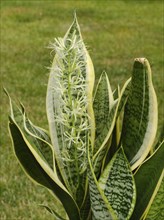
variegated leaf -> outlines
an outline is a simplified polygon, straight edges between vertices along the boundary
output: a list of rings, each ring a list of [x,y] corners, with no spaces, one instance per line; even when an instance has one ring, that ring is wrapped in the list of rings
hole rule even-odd
[[[105,169],[101,175],[99,180],[98,183],[99,187],[108,201],[115,213],[118,219],[121,220],[129,219],[132,214],[135,205],[136,193],[135,184],[131,170],[130,166],[124,153],[122,147],[116,152],[116,153]]]
[[[163,220],[164,218],[164,177],[161,183],[160,187],[154,199],[152,204],[151,205],[150,209],[149,209],[147,214],[144,218],[144,219],[149,220]]]
[[[90,198],[88,186],[88,179],[86,182],[86,191],[85,189],[86,196],[84,196],[84,199],[82,204],[80,208],[80,211],[81,219],[86,220],[90,220],[91,208],[90,202]]]
[[[94,99],[93,106],[95,118],[96,130],[96,142],[94,148],[94,153],[96,153],[98,149],[101,145],[102,140],[103,142],[102,134],[107,133],[105,132],[104,131],[104,127],[106,126],[107,120],[108,122],[110,112],[114,104],[114,101],[112,92],[108,77],[106,73],[104,71],[101,75],[97,85]],[[108,128],[107,131],[108,133]]]
[[[102,162],[103,159],[105,155],[107,155],[108,152],[110,147],[110,140],[113,130],[115,126],[116,121],[127,97],[128,93],[127,91],[128,91],[129,84],[131,80],[132,79],[128,79],[123,86],[123,87],[121,91],[119,99],[114,101],[113,106],[108,115],[108,119],[106,120],[106,124],[104,124],[104,128],[103,128],[102,132],[97,141],[95,141],[95,145],[96,143],[98,147],[99,145],[98,151],[94,154],[93,158],[94,164],[94,170],[96,174],[96,176],[98,175],[101,168]]]
[[[82,39],[79,26],[75,14],[75,19],[63,39],[56,39],[55,43],[52,46],[56,53],[52,66],[49,78],[47,93],[47,101],[46,99],[48,122],[49,122],[50,134],[56,157],[57,163],[66,186],[80,206],[83,200],[82,196],[86,195],[84,185],[85,182],[87,161],[86,154],[86,148],[89,142],[93,147],[95,136],[95,132],[94,117],[92,105],[92,94],[94,83],[94,71],[92,62]],[[88,133],[89,135],[89,141],[88,138]]]
[[[40,205],[40,206],[45,208],[49,213],[53,215],[54,218],[55,216],[55,220],[67,220],[67,219],[59,215],[58,212],[49,207],[45,205]]]
[[[40,155],[52,169],[54,160],[53,155],[53,150],[50,141],[50,139],[46,131],[41,128],[38,127],[33,125],[31,121],[28,118],[25,112],[25,110],[22,104],[21,103],[21,108],[18,107],[15,102],[12,101],[10,96],[7,91],[8,90],[4,90],[9,99],[10,107],[10,114],[12,119],[20,128],[26,137],[26,138],[30,139],[33,144],[34,145],[36,150]]]
[[[120,100],[117,113],[116,122],[116,137],[115,135],[116,141],[115,139],[116,143],[116,146],[119,146],[121,136],[123,121],[124,111],[124,107],[126,103],[128,98],[131,85],[131,78],[130,78],[126,81],[127,85],[124,90],[124,88],[123,87],[123,92],[121,91],[119,91],[119,86],[118,89],[118,97]]]
[[[93,167],[91,160],[91,157],[88,149],[88,170],[89,188],[90,196],[92,215],[92,219],[95,220],[101,220],[99,219],[108,220],[117,220],[117,217],[114,212],[105,195],[104,195],[102,190],[100,189],[99,184],[95,175]]]
[[[164,165],[163,161],[164,157],[164,141],[155,152],[155,153],[148,158],[137,170],[134,176],[135,178],[137,193],[137,197],[136,204],[132,217],[133,220],[137,220],[146,215],[147,213],[159,188],[163,178],[164,170]]]
[[[133,170],[145,159],[149,152],[153,144],[155,138],[157,127],[157,116],[158,118],[157,101],[156,96],[152,82],[151,70],[148,61],[144,58],[135,59],[132,76],[131,87],[128,99],[125,108],[123,125],[121,141],[126,155],[131,165]]]
[[[63,205],[67,213],[70,218],[70,220],[75,220],[80,219],[78,207],[69,193],[64,186],[60,181],[57,176],[56,172],[53,172],[41,156],[39,155],[34,146],[31,145],[26,138],[19,127],[11,117],[10,120],[9,126],[12,139],[13,143],[14,151],[17,158],[26,174],[33,180],[39,184],[44,186],[47,188],[59,198]]]
[[[27,117],[25,113],[24,116],[24,128],[27,133],[33,142],[34,144],[41,153],[45,159],[48,163],[51,168],[54,169],[54,161],[55,161],[54,157],[54,153],[53,149],[51,145],[50,138],[46,132],[42,129],[34,125],[33,124]]]
[[[65,187],[59,179],[57,175],[56,169],[52,170],[47,161],[47,158],[43,156],[43,147],[47,148],[47,150],[49,146],[48,155],[52,150],[50,144],[38,136],[35,136],[34,133],[27,131],[25,120],[26,122],[25,112],[22,112],[11,100],[9,94],[5,91],[9,98],[10,103],[11,113],[9,119],[9,129],[12,141],[15,154],[21,166],[29,178],[33,181],[49,189],[53,194],[59,198],[63,205],[67,213],[71,220],[76,220],[80,218],[79,210],[75,202]],[[41,132],[41,129],[38,130]],[[43,132],[42,135],[43,138]]]

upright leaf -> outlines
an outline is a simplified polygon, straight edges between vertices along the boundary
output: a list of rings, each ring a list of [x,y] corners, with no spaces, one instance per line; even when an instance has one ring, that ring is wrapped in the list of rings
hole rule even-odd
[[[51,166],[48,162],[51,158],[52,150],[50,145],[47,141],[49,140],[45,133],[43,130],[31,124],[30,125],[23,109],[23,113],[11,100],[9,94],[5,91],[9,98],[10,104],[11,114],[9,118],[9,128],[15,154],[21,166],[29,178],[33,181],[47,188],[55,195],[59,198],[63,205],[70,219],[71,220],[75,220],[80,219],[79,212],[78,208],[75,202],[65,187],[58,178],[56,170],[54,165],[54,171]],[[46,155],[50,157],[44,157],[42,153],[46,151]]]
[[[132,214],[135,204],[136,196],[136,192],[135,185],[133,177],[130,166],[123,151],[122,146],[116,153],[103,172],[100,177],[98,184],[101,190],[107,199],[109,204],[110,204],[116,215],[119,220],[125,220],[129,219]]]
[[[147,212],[160,186],[163,176],[164,162],[163,164],[164,152],[164,142],[163,142],[152,156],[145,161],[138,169],[135,174],[135,178],[137,193],[137,199],[135,208],[132,217],[133,220],[137,220],[144,216]]]
[[[63,39],[56,39],[53,48],[56,52],[50,73],[47,92],[47,98],[46,102],[47,106],[47,113],[50,131],[50,134],[56,157],[57,163],[66,186],[80,206],[85,194],[86,168],[87,164],[86,153],[87,143],[91,144],[93,148],[95,134],[94,115],[92,105],[92,94],[94,83],[94,71],[92,62],[84,44],[80,31],[80,29],[75,14],[75,19]],[[88,139],[88,133],[89,135],[89,142]]]
[[[40,206],[45,208],[51,215],[54,215],[52,216],[56,219],[54,220],[66,220],[66,218],[64,218],[57,213],[58,212],[49,207],[45,205],[40,205]]]
[[[30,144],[23,134],[18,125],[10,118],[10,121],[9,126],[11,135],[13,142],[14,151],[17,158],[26,174],[33,180],[39,184],[44,186],[47,188],[59,198],[63,205],[70,219],[71,220],[75,220],[80,219],[79,212],[75,202],[69,193],[60,181],[57,176],[56,173],[51,170],[40,156],[35,150],[35,148],[31,145]]]
[[[93,220],[98,220],[102,219],[107,220],[117,220],[117,216],[115,215],[114,211],[108,201],[102,190],[100,189],[99,184],[97,180],[96,176],[94,172],[93,165],[91,160],[91,156],[88,148],[88,171],[89,187],[90,199],[91,203],[92,217]]]
[[[44,129],[43,131],[43,129],[33,125],[31,121],[28,118],[25,112],[25,110],[22,104],[21,103],[21,108],[18,107],[15,102],[12,101],[10,96],[7,91],[6,89],[5,92],[9,99],[10,107],[10,116],[13,121],[19,126],[23,133],[30,141],[35,147],[35,149],[51,168],[53,168],[54,159],[53,156],[53,150],[51,145],[49,136],[48,135]]]
[[[118,99],[118,104],[116,114],[117,114],[116,117],[115,125],[112,132],[112,138],[108,141],[111,141],[111,143],[109,143],[109,146],[103,161],[103,165],[102,168],[107,165],[117,150],[119,146],[120,142],[121,133],[122,129],[122,121],[124,113],[124,107],[126,103],[128,97],[131,84],[131,78],[129,78],[124,84],[124,85],[120,91],[120,87],[118,85],[118,89],[114,92],[115,94],[115,98]],[[108,146],[108,143],[107,144]]]
[[[131,87],[128,99],[125,108],[123,125],[121,141],[126,155],[131,165],[133,170],[145,159],[149,152],[153,144],[155,138],[157,127],[157,119],[158,115],[157,106],[157,101],[156,96],[152,82],[151,70],[148,61],[144,58],[135,59],[132,76]]]
[[[109,81],[107,74],[104,72],[103,72],[98,82],[96,89],[93,105],[95,118],[96,130],[96,142],[94,148],[94,153],[96,153],[98,149],[97,148],[101,146],[101,142],[103,141],[103,138],[101,137],[104,132],[104,128],[106,125],[108,118],[109,120],[109,115],[112,108],[114,104],[114,100],[113,95]],[[108,130],[107,131],[108,133]]]
[[[105,154],[106,156],[108,152],[110,147],[110,139],[112,135],[113,130],[115,126],[116,121],[123,106],[127,98],[129,85],[131,79],[128,79],[124,84],[122,89],[121,90],[120,96],[119,99],[118,99],[113,102],[113,106],[112,106],[107,118],[105,125],[104,123],[104,127],[102,130],[101,134],[95,142],[95,145],[99,146],[97,151],[94,155],[93,160],[94,165],[94,169],[96,176],[98,176],[102,163],[102,159],[103,161]],[[110,91],[109,89],[108,91]]]
[[[54,152],[54,151],[51,145],[50,138],[46,132],[47,131],[45,131],[39,127],[35,126],[28,118],[25,113],[24,115],[24,128],[25,130],[31,138],[33,142],[37,147],[42,154],[45,159],[48,163],[51,168],[53,169],[55,165]]]
[[[150,209],[149,209],[147,214],[144,218],[144,219],[149,220],[163,220],[164,218],[164,177],[161,183],[160,187],[151,205]]]

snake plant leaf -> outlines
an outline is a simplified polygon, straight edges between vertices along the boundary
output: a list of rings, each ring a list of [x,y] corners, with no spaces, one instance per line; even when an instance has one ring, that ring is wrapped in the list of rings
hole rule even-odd
[[[75,220],[80,219],[79,212],[76,204],[71,196],[64,186],[60,181],[57,176],[57,174],[50,169],[50,168],[40,156],[34,147],[28,141],[24,135],[19,127],[11,117],[10,118],[9,127],[15,153],[16,156],[21,166],[30,179],[47,188],[57,196],[63,204],[64,207],[67,213],[71,220]]]
[[[13,120],[16,122],[18,123],[16,124],[23,126],[23,116],[24,108],[22,104],[20,109],[19,107],[18,107],[16,103],[12,100],[11,99],[11,98],[6,88],[3,88],[4,93],[7,95],[9,101],[10,111],[10,116],[12,119]]]
[[[88,185],[88,181],[87,179],[86,185],[87,189],[85,190],[86,196],[83,198],[85,198],[83,202],[81,207],[80,208],[80,215],[82,219],[86,220],[90,220],[91,210],[90,198]]]
[[[121,135],[122,128],[123,122],[122,124],[124,112],[124,108],[128,98],[131,85],[131,78],[129,78],[126,82],[127,86],[124,88],[123,86],[123,91],[119,91],[119,86],[118,89],[118,97],[120,100],[117,113],[116,122],[116,142],[117,146],[119,146]]]
[[[102,148],[106,143],[108,138],[109,138],[110,134],[108,135],[110,129],[115,111],[117,102],[116,100],[114,101],[113,95],[109,80],[107,75],[104,71],[101,75],[97,85],[95,94],[94,99],[93,105],[95,117],[96,131],[96,137],[94,147],[94,154],[96,154],[100,147]],[[104,140],[107,136],[109,136],[108,137],[105,142],[104,141]]]
[[[104,194],[110,204],[116,215],[119,220],[126,220],[130,219],[131,216],[135,205],[136,195],[136,191],[134,179],[131,170],[129,163],[123,151],[123,147],[120,147],[118,151],[115,154],[101,175],[98,182],[99,187]]]
[[[31,121],[28,118],[25,112],[24,106],[21,103],[21,107],[20,109],[12,99],[11,101],[11,98],[8,92],[4,89],[5,92],[9,99],[10,107],[10,116],[15,123],[20,127],[25,136],[29,136],[27,137],[30,138],[34,145],[37,150],[47,163],[53,168],[53,162],[54,160],[53,155],[54,155],[52,147],[50,143],[50,139],[46,131],[41,128],[38,127],[33,125]]]
[[[24,116],[24,128],[25,130],[31,138],[35,146],[38,148],[41,153],[45,158],[45,159],[48,163],[51,168],[54,169],[55,164],[54,154],[52,146],[50,142],[50,138],[46,132],[47,131],[45,131],[39,127],[35,126],[28,118],[25,113]]]
[[[148,211],[147,215],[145,215],[144,219],[149,220],[163,220],[164,218],[164,177],[161,183],[160,187],[157,193],[149,210]]]
[[[11,114],[9,117],[9,128],[10,134],[13,144],[13,148],[16,156],[22,168],[29,178],[33,181],[49,189],[53,194],[57,196],[63,204],[65,209],[69,216],[71,220],[80,219],[79,215],[79,211],[75,202],[65,187],[61,182],[58,177],[55,168],[53,171],[50,167],[45,158],[42,154],[43,153],[41,149],[43,146],[46,147],[45,144],[49,145],[49,143],[42,139],[30,132],[25,128],[27,120],[25,116],[25,112],[18,108],[16,104],[12,101],[6,89],[5,92],[9,98]],[[74,213],[71,213],[71,206]],[[69,201],[69,205],[66,203]],[[46,136],[46,137],[48,141],[48,137]],[[41,132],[41,129],[38,130]],[[32,128],[28,126],[28,128]],[[43,132],[42,135],[43,138]],[[51,146],[46,146],[49,147]]]
[[[101,75],[97,85],[95,94],[94,99],[93,106],[95,118],[96,130],[96,142],[94,148],[94,153],[96,153],[98,149],[97,149],[100,145],[103,139],[101,136],[103,132],[104,135],[102,136],[106,135],[104,131],[103,131],[109,116],[111,110],[114,104],[114,100],[112,91],[107,74],[104,71]],[[107,131],[108,133],[108,130]]]
[[[148,211],[159,188],[163,177],[163,173],[164,165],[163,161],[164,155],[164,142],[160,144],[160,145],[153,155],[150,156],[137,170],[134,176],[136,184],[137,193],[137,197],[136,204],[132,217],[133,220],[137,220],[144,216]]]
[[[121,134],[122,128],[122,121],[124,113],[124,107],[125,105],[129,94],[131,82],[131,78],[129,78],[124,84],[121,90],[119,86],[118,87],[116,91],[115,89],[115,98],[119,100],[118,102],[118,106],[116,119],[114,128],[112,132],[112,136],[109,150],[106,151],[106,154],[103,161],[103,166],[102,168],[107,165],[117,150],[119,146]]]
[[[126,105],[125,106],[124,118],[123,125],[121,141],[126,155],[131,165],[133,170],[139,165],[141,164],[148,154],[153,144],[155,137],[157,129],[157,121],[158,115],[157,104],[157,100],[156,96],[152,82],[152,78],[150,66],[148,61],[144,58],[137,58],[134,62],[132,78],[131,83],[131,87]]]
[[[109,115],[106,125],[104,127],[102,134],[100,135],[101,137],[96,140],[98,141],[95,141],[95,145],[96,143],[98,147],[98,143],[100,144],[99,147],[100,146],[96,153],[94,154],[93,158],[94,170],[97,178],[99,174],[101,168],[102,162],[103,159],[110,147],[110,143],[111,137],[113,131],[115,119],[116,114],[115,113],[117,109],[117,104],[116,102],[112,109]],[[104,138],[106,139],[103,139]]]
[[[100,188],[99,184],[95,175],[93,165],[92,163],[90,154],[88,148],[88,171],[89,187],[90,199],[91,203],[92,217],[93,220],[98,220],[102,219],[107,220],[118,220],[117,216],[115,215],[114,211],[108,201],[106,197],[103,193],[103,192]]]
[[[113,129],[114,131],[115,124],[119,114],[121,111],[128,94],[128,89],[131,79],[128,79],[124,84],[121,90],[119,99],[115,100],[114,101],[113,106],[109,114],[108,113],[108,118],[107,120],[105,125],[104,123],[104,128],[101,134],[95,143],[95,144],[99,145],[99,147],[97,151],[93,156],[94,165],[94,169],[96,176],[98,176],[101,166],[103,158],[105,160],[104,156],[107,155],[108,152],[110,147],[110,139],[112,135]]]
[[[95,134],[94,115],[93,110],[92,95],[94,83],[94,70],[92,62],[83,41],[77,19],[75,14],[74,21],[64,37],[56,40],[52,47],[56,53],[53,62],[50,73],[48,85],[46,102],[47,114],[52,144],[54,148],[56,160],[64,182],[67,188],[72,195],[77,200],[86,194],[82,184],[85,180],[87,163],[86,150],[86,145],[88,144],[94,145]],[[88,133],[90,133],[89,142],[88,141]]]
[[[119,104],[117,114],[117,118],[118,118],[126,103],[128,98],[131,86],[131,78],[127,79],[129,80],[126,80],[121,90],[120,89],[118,86],[118,97],[117,97],[119,100]]]
[[[40,205],[40,206],[45,208],[47,211],[53,215],[54,218],[55,216],[55,220],[66,220],[68,219],[64,218],[58,214],[58,212],[49,207],[45,205]]]

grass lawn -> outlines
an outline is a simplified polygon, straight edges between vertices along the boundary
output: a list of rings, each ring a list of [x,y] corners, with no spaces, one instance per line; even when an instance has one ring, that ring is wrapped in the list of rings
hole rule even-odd
[[[84,40],[87,45],[95,67],[96,79],[104,69],[108,73],[113,90],[118,84],[122,85],[125,80],[130,76],[134,58],[139,57],[146,57],[151,63],[153,74],[153,80],[158,99],[159,107],[159,131],[162,126],[163,113],[162,103],[164,95],[163,88],[163,74],[164,70],[163,65],[164,56],[162,43],[163,39],[163,10],[162,1],[154,0],[145,0],[135,1],[131,0],[85,1],[63,1],[65,0],[57,1],[9,1],[5,0],[1,2],[1,97],[1,116],[0,120],[1,124],[0,141],[0,191],[1,195],[0,200],[0,219],[15,220],[38,220],[53,219],[47,212],[38,206],[38,204],[47,204],[61,211],[60,204],[56,201],[41,187],[36,186],[25,176],[13,154],[10,140],[7,128],[7,124],[9,108],[8,100],[2,91],[2,86],[6,87],[12,96],[22,101],[25,106],[31,120],[37,125],[48,129],[45,108],[46,87],[48,79],[48,68],[51,64],[53,57],[47,47],[54,39],[54,37],[62,37],[65,33],[72,22],[74,9],[76,9],[79,22]]]

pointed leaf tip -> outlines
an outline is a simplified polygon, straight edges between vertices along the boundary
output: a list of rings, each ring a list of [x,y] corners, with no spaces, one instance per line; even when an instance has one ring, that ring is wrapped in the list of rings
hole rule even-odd
[[[132,218],[134,220],[142,219],[142,215],[143,217],[148,212],[151,205],[157,192],[158,192],[160,186],[163,178],[163,168],[164,148],[164,142],[162,142],[154,153],[154,154],[149,157],[137,170],[134,175],[136,186],[137,192],[137,196],[136,205],[133,213]],[[160,207],[158,207],[159,209],[160,211]],[[158,219],[160,218],[155,218]]]
[[[76,8],[74,11],[74,19],[78,19],[77,18]]]
[[[134,62],[131,86],[128,99],[125,108],[123,123],[122,135],[121,140],[125,153],[131,165],[133,170],[139,166],[148,154],[154,142],[156,134],[157,128],[158,115],[157,102],[156,94],[153,86],[152,79],[151,69],[148,60],[145,58],[137,58]]]
[[[130,166],[125,155],[122,146],[115,154],[101,175],[99,181],[99,185],[100,189],[104,192],[104,194],[111,206],[117,216],[119,220],[128,219],[129,219],[132,214],[135,205],[136,197],[136,191],[134,179],[131,171]]]
[[[9,94],[6,88],[4,87],[3,86],[3,91],[9,98]]]

